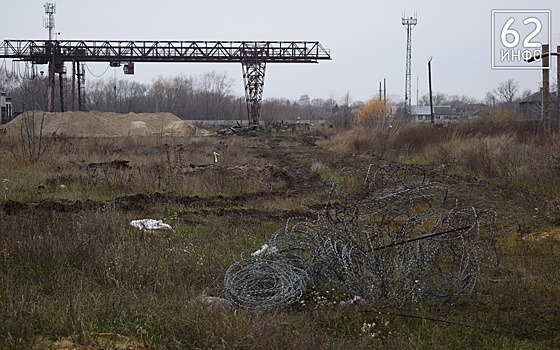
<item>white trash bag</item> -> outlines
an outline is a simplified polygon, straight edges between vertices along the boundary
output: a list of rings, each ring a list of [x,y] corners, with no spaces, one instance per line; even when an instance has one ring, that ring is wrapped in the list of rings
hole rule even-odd
[[[172,227],[168,224],[162,222],[164,221],[161,220],[149,219],[141,219],[137,220],[131,220],[130,225],[141,230],[148,231],[163,229],[172,230]]]

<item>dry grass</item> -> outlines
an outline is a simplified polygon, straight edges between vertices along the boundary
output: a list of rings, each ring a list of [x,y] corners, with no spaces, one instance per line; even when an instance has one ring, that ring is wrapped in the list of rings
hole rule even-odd
[[[336,151],[372,154],[389,160],[417,164],[428,164],[445,167],[447,173],[465,174],[493,181],[502,186],[545,194],[560,195],[560,135],[553,135],[549,143],[545,142],[538,124],[528,122],[498,121],[479,120],[469,123],[440,126],[426,125],[398,125],[390,129],[354,129],[341,133],[326,141],[321,141],[324,146]]]
[[[1,161],[0,178],[5,179],[2,193],[4,201],[9,199],[26,201],[47,199],[92,200],[108,199],[139,192],[151,193],[157,191],[190,195],[195,194],[205,196],[221,194],[228,195],[268,190],[282,184],[260,160],[250,159],[238,145],[235,137],[225,139],[198,137],[88,138],[55,138],[46,140],[48,147],[45,153],[38,160],[31,160],[17,151],[13,151],[21,141],[12,137],[0,136],[0,148],[3,156]],[[246,167],[247,162],[259,167],[258,171]],[[213,151],[219,153],[218,162],[214,163]]]
[[[274,313],[252,313],[207,305],[196,300],[201,294],[220,296],[225,272],[232,262],[266,242],[274,231],[284,226],[286,217],[302,214],[303,202],[321,205],[318,194],[310,191],[300,196],[283,196],[287,186],[283,177],[275,177],[270,164],[247,146],[264,144],[263,138],[174,138],[56,139],[49,150],[53,155],[34,162],[17,159],[9,152],[11,140],[0,136],[0,179],[3,184],[0,201],[6,210],[11,200],[23,203],[19,211],[0,210],[0,349],[76,348],[81,349],[197,349],[234,348],[257,349],[539,349],[554,348],[560,342],[559,281],[560,242],[552,234],[542,239],[523,239],[521,232],[510,229],[499,234],[500,265],[493,269],[483,268],[475,294],[450,303],[424,303],[407,310],[373,310],[367,305],[341,306],[323,298],[315,302],[314,307]],[[396,161],[437,167],[444,165],[447,172],[487,178],[499,185],[556,196],[560,193],[557,171],[559,145],[544,146],[534,126],[524,124],[482,122],[445,128],[397,126],[387,131],[360,129],[338,133],[311,131],[324,147],[360,155],[373,155]],[[300,161],[323,182],[342,175],[333,165],[338,153],[328,153],[332,159],[317,159],[299,154],[285,163]],[[174,227],[173,231],[143,232],[128,226],[130,220],[147,217],[163,219]],[[37,205],[78,200],[84,204],[79,211]],[[136,200],[147,202],[135,206],[131,196],[126,203],[114,198],[136,194]],[[221,153],[217,167],[213,165],[212,151]],[[299,147],[286,148],[285,152],[302,151]],[[349,177],[346,181],[351,188],[356,179]]]

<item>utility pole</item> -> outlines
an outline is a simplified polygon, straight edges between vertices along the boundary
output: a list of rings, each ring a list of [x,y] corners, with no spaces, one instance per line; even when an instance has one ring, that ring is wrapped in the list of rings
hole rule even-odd
[[[386,77],[385,79],[384,77],[383,82],[379,81],[379,101],[383,102],[382,123],[382,124],[384,128],[387,121],[388,116],[387,115],[387,98],[386,81]]]
[[[386,106],[387,101],[387,97],[386,82],[386,78],[384,78],[383,81],[383,96],[384,106]]]
[[[388,120],[387,101],[386,77],[384,78],[383,81],[383,92],[384,90],[383,99],[383,116],[384,122],[383,120],[384,126],[385,128]]]
[[[560,51],[560,45],[557,47],[557,52],[550,52],[550,44],[542,44],[542,54],[536,55],[526,60],[529,63],[541,59],[542,61],[543,86],[542,91],[542,112],[543,128],[546,136],[549,141],[548,137],[551,131],[550,122],[550,56],[553,55],[557,56],[557,98],[556,103],[558,110],[559,129],[560,127]]]
[[[543,119],[544,129],[547,140],[549,140],[550,134],[550,107],[549,103],[550,97],[550,84],[549,63],[550,59],[549,50],[549,44],[542,44],[542,52],[547,54],[542,56],[542,65],[543,83],[542,100],[543,106],[542,104]]]
[[[429,93],[430,107],[431,123],[434,123],[434,112],[432,96],[432,80],[431,75],[432,77],[431,68],[432,57],[430,57],[428,61],[428,68],[429,88]]]
[[[402,21],[402,25],[406,28],[407,32],[406,62],[405,83],[405,118],[410,117],[411,107],[411,47],[412,29],[416,26],[417,22],[416,16],[408,18],[403,14]]]
[[[419,105],[419,78],[417,75],[417,90],[416,88],[417,92],[416,90],[417,94],[416,105]]]

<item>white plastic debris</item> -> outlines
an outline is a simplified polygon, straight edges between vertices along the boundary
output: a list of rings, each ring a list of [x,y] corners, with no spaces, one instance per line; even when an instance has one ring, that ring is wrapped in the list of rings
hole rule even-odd
[[[251,254],[251,256],[255,257],[259,257],[263,255],[268,249],[268,244],[263,244],[261,248]]]
[[[273,253],[277,252],[277,248],[275,246],[271,247],[268,246],[268,244],[263,244],[260,249],[252,253],[251,254],[252,257],[258,257],[262,256],[266,253],[268,252]]]
[[[172,227],[168,224],[162,222],[164,221],[161,220],[149,219],[141,219],[137,220],[131,220],[130,225],[141,230],[148,231],[161,229],[165,229],[172,230]]]

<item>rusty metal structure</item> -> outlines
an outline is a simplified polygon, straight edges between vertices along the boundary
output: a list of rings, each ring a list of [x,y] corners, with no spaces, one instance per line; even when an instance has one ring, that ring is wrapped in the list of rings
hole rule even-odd
[[[0,45],[0,58],[24,61],[37,65],[48,64],[48,110],[54,112],[55,74],[66,74],[65,62],[72,62],[72,87],[77,82],[79,96],[81,92],[79,64],[85,62],[108,62],[113,66],[118,66],[123,62],[125,74],[134,74],[134,62],[202,62],[241,63],[242,65],[249,122],[253,124],[259,124],[266,63],[317,63],[321,60],[331,60],[330,51],[324,48],[319,42],[307,41],[112,41],[94,40],[90,41],[78,40],[4,40]],[[74,106],[74,88],[71,97],[71,106]]]

